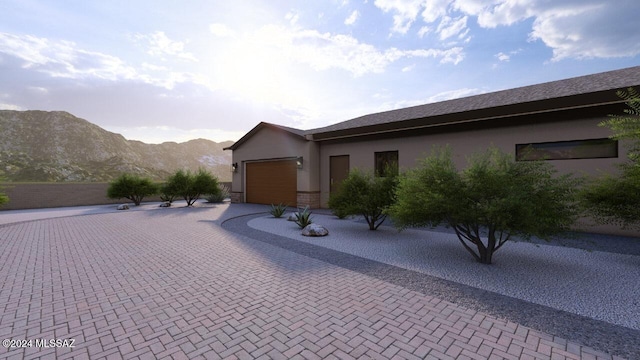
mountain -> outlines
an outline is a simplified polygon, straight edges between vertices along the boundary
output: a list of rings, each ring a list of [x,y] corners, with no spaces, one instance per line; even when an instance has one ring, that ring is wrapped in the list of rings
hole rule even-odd
[[[200,166],[216,175],[220,181],[230,181],[231,152],[221,150],[231,145],[232,141],[219,143],[203,139],[197,139],[182,143],[168,142],[160,144],[147,144],[139,141],[127,140],[121,135],[107,131],[87,121],[66,112],[24,111],[0,110],[0,176],[9,181],[38,181],[53,182],[76,181],[109,181],[126,172],[147,176],[155,180],[162,180],[178,169],[197,170]]]

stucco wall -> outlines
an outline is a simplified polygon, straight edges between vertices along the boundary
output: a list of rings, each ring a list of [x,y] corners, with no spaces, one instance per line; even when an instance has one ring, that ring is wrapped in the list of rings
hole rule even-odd
[[[425,157],[434,145],[451,145],[456,165],[461,169],[466,166],[466,156],[474,152],[481,151],[492,145],[515,155],[515,144],[558,141],[566,141],[608,137],[612,133],[607,129],[596,125],[606,117],[529,124],[487,129],[437,134],[352,142],[346,143],[322,143],[320,152],[321,192],[321,206],[326,207],[329,195],[329,156],[350,155],[350,169],[357,168],[371,171],[374,167],[374,152],[398,150],[400,170],[416,166],[419,160]],[[560,160],[549,161],[562,173],[571,172],[580,175],[597,175],[601,172],[617,172],[616,164],[627,161],[625,145],[619,143],[619,158]],[[589,227],[581,226],[581,228],[589,231],[627,235],[637,235],[632,232],[624,231],[611,226]],[[583,223],[590,223],[587,219]]]

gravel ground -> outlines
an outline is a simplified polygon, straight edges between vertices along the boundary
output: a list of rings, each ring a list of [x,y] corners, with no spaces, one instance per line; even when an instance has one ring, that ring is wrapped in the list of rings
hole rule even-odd
[[[488,266],[477,263],[464,249],[455,235],[444,232],[409,229],[399,233],[391,227],[382,226],[376,231],[371,231],[359,220],[341,220],[329,215],[314,214],[315,222],[329,228],[329,237],[311,238],[301,236],[298,226],[283,219],[275,219],[267,215],[252,219],[247,223],[250,227],[293,239],[426,274],[439,278],[580,315],[640,331],[640,256],[523,242],[512,242],[507,244],[494,255],[494,264]]]

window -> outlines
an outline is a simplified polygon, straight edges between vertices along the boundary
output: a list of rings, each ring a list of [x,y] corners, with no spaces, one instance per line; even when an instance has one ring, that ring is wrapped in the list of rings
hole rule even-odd
[[[568,141],[538,143],[524,144],[516,144],[516,161],[543,160],[583,159],[604,158],[614,158],[618,157],[618,141],[606,138],[595,139]]]
[[[384,152],[375,152],[375,175],[385,177],[389,172],[398,172],[398,151],[388,151]]]

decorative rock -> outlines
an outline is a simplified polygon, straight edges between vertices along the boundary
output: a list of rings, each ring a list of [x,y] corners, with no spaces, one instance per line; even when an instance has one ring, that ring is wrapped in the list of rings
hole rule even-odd
[[[129,208],[130,207],[126,204],[120,204],[122,205],[118,205],[117,210],[128,210]]]
[[[159,205],[159,207],[170,207],[171,205],[171,203],[167,201],[168,202],[164,202]]]
[[[287,219],[289,221],[297,221],[297,216],[298,212],[292,212],[294,213],[290,213]]]
[[[322,236],[327,236],[328,234],[328,230],[324,227],[321,225],[315,224],[310,224],[305,227],[302,231],[302,235],[305,236],[317,237]]]

